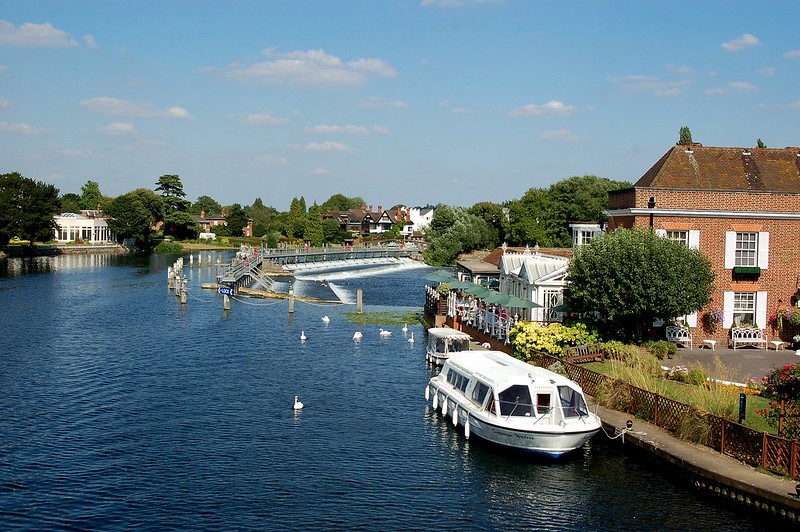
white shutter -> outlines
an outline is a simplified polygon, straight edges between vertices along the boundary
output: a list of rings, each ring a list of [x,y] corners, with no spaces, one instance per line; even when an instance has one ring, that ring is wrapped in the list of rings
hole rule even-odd
[[[758,255],[757,257],[758,267],[764,270],[768,269],[769,249],[769,232],[758,232]]]
[[[735,265],[736,232],[729,231],[725,233],[725,269],[732,269]]]
[[[689,230],[688,233],[688,245],[689,249],[699,249],[699,245],[700,231],[698,230]]]
[[[767,291],[758,291],[756,295],[756,309],[755,322],[757,326],[763,329],[767,327]]]
[[[686,316],[686,321],[687,325],[691,328],[693,328],[697,327],[697,313],[696,311]]]
[[[733,321],[733,312],[734,296],[734,292],[730,291],[731,292],[725,291],[723,298],[723,328],[730,329],[732,325]]]
[[[656,229],[655,231],[655,235],[663,238],[667,236],[667,233],[665,229]]]

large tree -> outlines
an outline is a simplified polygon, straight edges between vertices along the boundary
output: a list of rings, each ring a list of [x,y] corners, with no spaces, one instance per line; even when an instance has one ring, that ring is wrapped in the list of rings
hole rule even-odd
[[[242,237],[244,227],[248,224],[249,220],[247,214],[240,204],[236,203],[226,208],[225,223],[229,235],[235,237]]]
[[[357,209],[366,202],[360,197],[355,197],[351,198],[347,197],[342,194],[334,194],[320,206],[323,213],[327,211],[344,211],[352,209]]]
[[[520,199],[509,202],[509,226],[508,237],[511,244],[518,245],[533,245],[538,244],[543,247],[550,247],[554,245],[556,223],[551,217],[551,207],[552,197],[546,189],[530,188]]]
[[[99,185],[97,182],[89,180],[86,184],[81,187],[81,195],[80,204],[82,209],[89,210],[100,209],[103,202],[103,197],[100,190]]]
[[[641,339],[655,319],[669,320],[696,312],[709,303],[714,277],[710,263],[698,250],[688,248],[685,244],[655,235],[652,231],[639,229],[621,230],[593,239],[589,244],[577,248],[568,268],[565,301],[574,312],[598,313],[607,335],[621,334],[625,339]]]
[[[178,175],[167,174],[161,176],[157,182],[156,191],[160,191],[164,202],[164,234],[173,236],[179,239],[191,238],[196,237],[200,229],[198,224],[189,213],[191,202],[185,199],[185,194],[181,180]]]
[[[305,217],[306,217],[305,202],[304,198],[301,196],[300,198],[294,197],[291,202],[289,211],[285,220],[285,224],[286,236],[291,239],[294,238],[300,238],[304,235]]]
[[[323,244],[325,239],[322,217],[322,209],[314,202],[308,212],[303,236],[304,240],[309,241],[312,246],[319,246]]]
[[[163,199],[152,190],[141,188],[117,197],[108,203],[104,208],[104,212],[111,217],[108,221],[109,228],[121,238],[133,238],[140,248],[147,249],[151,247],[153,228],[157,221],[162,220],[165,206]]]
[[[195,203],[193,203],[189,209],[189,214],[200,215],[202,211],[207,216],[221,213],[222,205],[212,198],[206,195],[200,195]]]
[[[58,189],[53,185],[26,178],[16,172],[0,175],[0,247],[6,246],[11,238],[17,237],[32,242],[44,242],[52,240],[53,232],[56,226],[53,217],[59,213],[61,205]]]
[[[429,244],[424,253],[425,261],[429,264],[439,266],[453,265],[459,254],[477,249],[483,249],[496,246],[497,231],[483,219],[471,213],[461,207],[452,207],[440,204],[436,207],[431,223],[425,231]]]

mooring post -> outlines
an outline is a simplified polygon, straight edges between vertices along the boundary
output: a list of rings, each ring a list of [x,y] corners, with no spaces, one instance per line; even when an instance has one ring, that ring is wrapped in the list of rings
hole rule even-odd
[[[227,294],[223,295],[223,310],[225,311],[229,311],[230,309],[230,300],[229,296]]]
[[[295,300],[293,287],[290,281],[289,291],[288,289],[289,301],[289,313],[290,315],[294,313],[294,304]]]
[[[363,291],[360,287],[357,290],[357,314],[363,314]]]
[[[187,282],[187,278],[184,274],[181,286],[181,303],[182,305],[186,305],[187,301],[187,288],[188,290]]]
[[[167,277],[168,289],[172,290],[172,284],[173,270],[171,266],[169,266],[167,270]]]

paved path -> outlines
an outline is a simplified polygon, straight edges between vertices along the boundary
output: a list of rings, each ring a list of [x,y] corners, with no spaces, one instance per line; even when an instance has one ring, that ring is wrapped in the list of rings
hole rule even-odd
[[[689,368],[702,367],[708,376],[723,380],[744,383],[751,377],[759,378],[764,376],[776,367],[781,367],[787,364],[800,363],[800,356],[796,355],[794,350],[782,349],[776,351],[770,343],[770,349],[765,349],[746,347],[735,349],[717,347],[715,351],[707,348],[695,346],[692,350],[679,347],[674,359],[664,359],[661,364],[667,367],[683,364]]]

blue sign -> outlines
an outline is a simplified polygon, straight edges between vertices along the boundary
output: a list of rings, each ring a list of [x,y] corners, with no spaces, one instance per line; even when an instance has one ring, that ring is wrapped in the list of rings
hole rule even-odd
[[[235,290],[231,287],[226,287],[222,286],[218,288],[218,293],[224,295],[233,296]]]

